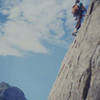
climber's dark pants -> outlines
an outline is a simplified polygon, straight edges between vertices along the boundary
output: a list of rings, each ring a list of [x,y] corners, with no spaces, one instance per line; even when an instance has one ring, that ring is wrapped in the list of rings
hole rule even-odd
[[[78,17],[77,22],[77,23],[75,27],[78,31],[81,26],[81,22],[83,15],[82,17],[82,13],[81,11]]]

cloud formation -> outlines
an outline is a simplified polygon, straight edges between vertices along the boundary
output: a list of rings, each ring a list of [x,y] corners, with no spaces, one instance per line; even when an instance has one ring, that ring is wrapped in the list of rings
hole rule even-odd
[[[70,25],[72,27],[74,19],[73,18],[71,12],[71,8],[74,2],[74,0],[6,0],[4,1],[2,0],[2,5],[0,9],[0,13],[4,16],[7,16],[7,21],[6,19],[5,23],[0,23],[0,55],[4,55],[4,56],[8,55],[19,56],[23,56],[25,52],[44,53],[44,54],[49,53],[49,48],[46,48],[43,44],[44,41],[53,45],[56,45],[66,47],[67,45],[66,41],[62,39],[63,37],[66,33],[65,28],[66,26],[66,29],[70,29]],[[85,1],[84,3],[86,4],[87,2]],[[67,34],[69,34],[68,32]]]

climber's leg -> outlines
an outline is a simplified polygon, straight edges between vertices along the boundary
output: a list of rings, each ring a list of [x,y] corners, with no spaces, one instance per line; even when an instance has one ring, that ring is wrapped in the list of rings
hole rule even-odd
[[[77,24],[76,24],[74,32],[71,34],[74,36],[76,36],[76,34],[81,26],[81,21],[82,17],[80,16],[79,15],[77,22]]]

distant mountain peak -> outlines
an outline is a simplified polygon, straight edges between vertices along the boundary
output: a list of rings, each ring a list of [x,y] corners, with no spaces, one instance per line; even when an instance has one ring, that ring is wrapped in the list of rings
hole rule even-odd
[[[0,83],[0,100],[26,100],[25,96],[22,90],[16,87],[13,87],[8,84],[4,82]]]

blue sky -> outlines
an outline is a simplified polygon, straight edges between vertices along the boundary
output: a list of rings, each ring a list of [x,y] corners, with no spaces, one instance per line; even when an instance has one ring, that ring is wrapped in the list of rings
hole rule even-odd
[[[61,48],[53,47],[52,45],[51,49],[54,51],[52,55],[34,54],[30,56],[26,56],[22,58],[9,56],[1,56],[0,59],[0,66],[2,70],[0,70],[0,81],[4,81],[9,83],[9,84],[17,86],[22,89],[25,93],[27,98],[29,98],[29,100],[35,100],[33,99],[40,100],[47,99],[49,92],[55,79],[60,66],[61,62],[66,51],[65,49]]]
[[[64,56],[68,49],[74,38],[71,35],[72,30],[73,32],[75,22],[73,17],[71,13],[71,8],[74,3],[74,0],[21,0],[0,0],[0,82],[4,81],[7,82],[12,85],[21,88],[24,92],[28,100],[47,100],[50,91],[59,69]],[[83,0],[84,4],[87,5],[89,1]]]

